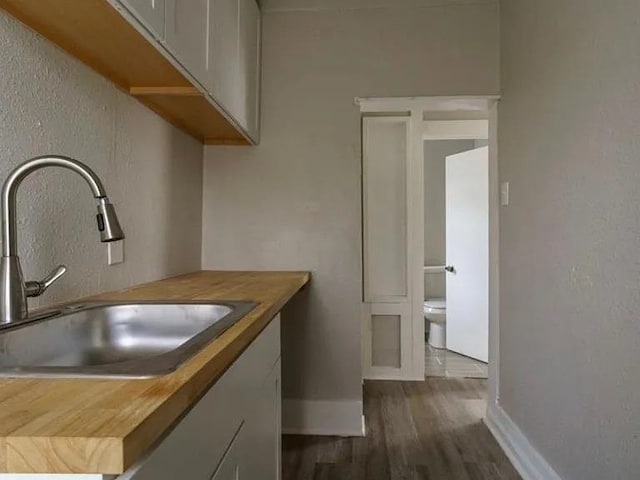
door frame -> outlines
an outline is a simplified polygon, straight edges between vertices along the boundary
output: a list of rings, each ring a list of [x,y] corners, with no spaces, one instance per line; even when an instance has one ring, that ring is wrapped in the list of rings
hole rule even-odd
[[[424,281],[423,249],[424,241],[424,150],[424,139],[456,139],[455,133],[440,129],[425,131],[425,112],[428,122],[472,120],[482,119],[488,120],[489,158],[489,369],[488,408],[499,401],[499,205],[498,148],[498,105],[500,97],[496,95],[478,96],[387,97],[364,97],[355,99],[355,104],[360,107],[361,114],[388,115],[409,114],[411,140],[408,169],[411,173],[412,183],[408,186],[412,194],[409,200],[412,214],[408,219],[409,249],[408,253],[411,259],[410,288],[412,295],[411,344],[402,346],[411,349],[411,364],[402,367],[396,379],[423,381],[425,366],[424,317],[423,313]],[[368,377],[366,358],[371,358],[370,343],[365,340],[367,330],[363,328],[363,379]],[[362,310],[364,319],[369,307],[363,302]],[[434,111],[442,115],[433,118]]]

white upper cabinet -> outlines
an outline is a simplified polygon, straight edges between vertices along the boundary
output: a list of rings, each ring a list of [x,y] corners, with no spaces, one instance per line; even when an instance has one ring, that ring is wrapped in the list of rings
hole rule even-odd
[[[166,14],[165,41],[167,48],[173,55],[201,84],[206,85],[208,74],[208,60],[207,56],[208,40],[208,20],[209,0],[166,0]]]
[[[151,32],[161,43],[156,45],[168,52],[199,84],[198,88],[210,96],[256,144],[259,138],[260,94],[261,14],[257,0],[108,0],[112,3],[121,3],[141,25]]]
[[[260,78],[260,50],[261,20],[259,8],[255,0],[240,0],[239,45],[239,65],[240,69],[238,81],[239,90],[238,121],[256,141],[259,131],[259,100]]]
[[[122,5],[126,7],[155,38],[160,40],[164,39],[165,29],[165,0],[120,0]]]
[[[238,103],[239,51],[239,0],[210,0],[210,9],[209,22],[210,28],[209,47],[209,56],[210,74],[208,87],[211,94],[220,105],[231,115],[238,120],[239,107]]]
[[[259,135],[259,92],[260,70],[260,35],[261,17],[259,7],[255,0],[210,0],[210,31],[209,64],[210,72],[209,91],[214,98],[239,124],[256,142]]]

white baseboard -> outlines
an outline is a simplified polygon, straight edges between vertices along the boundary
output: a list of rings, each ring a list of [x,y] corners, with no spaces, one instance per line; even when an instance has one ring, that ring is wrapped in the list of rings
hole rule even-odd
[[[494,405],[489,408],[485,422],[489,429],[524,480],[562,480],[562,479],[536,449],[531,444],[527,438],[504,410],[498,405]]]
[[[334,436],[364,436],[364,428],[363,405],[361,401],[323,401],[292,399],[283,399],[282,412],[283,433],[292,434]]]

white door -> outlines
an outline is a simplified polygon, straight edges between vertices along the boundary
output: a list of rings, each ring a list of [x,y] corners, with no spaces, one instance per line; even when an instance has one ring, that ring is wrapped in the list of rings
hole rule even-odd
[[[446,341],[448,349],[485,362],[488,361],[488,244],[489,211],[488,182],[488,146],[446,157],[446,262],[455,269],[446,273]]]

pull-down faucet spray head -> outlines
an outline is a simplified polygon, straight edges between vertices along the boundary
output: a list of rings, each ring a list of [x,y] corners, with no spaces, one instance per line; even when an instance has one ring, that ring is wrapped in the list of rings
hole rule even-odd
[[[98,228],[100,235],[101,242],[110,242],[124,239],[124,235],[117,217],[113,204],[110,203],[108,197],[101,197],[99,201],[97,218]]]

